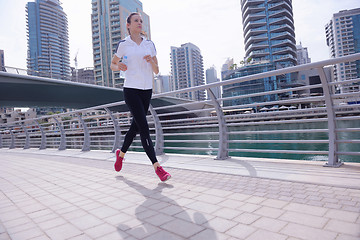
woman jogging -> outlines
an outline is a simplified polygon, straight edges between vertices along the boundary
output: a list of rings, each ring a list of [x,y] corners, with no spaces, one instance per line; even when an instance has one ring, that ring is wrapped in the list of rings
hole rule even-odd
[[[161,181],[166,181],[172,176],[164,170],[157,161],[152,141],[150,137],[149,128],[146,117],[152,95],[153,73],[158,74],[159,72],[155,46],[153,42],[145,39],[142,35],[142,27],[143,21],[140,13],[131,13],[127,19],[127,29],[130,35],[119,42],[116,52],[111,63],[111,71],[125,71],[125,81],[123,90],[125,101],[133,117],[130,128],[126,135],[121,149],[116,150],[116,161],[114,165],[116,172],[121,170],[125,154],[137,133],[140,133],[141,141],[143,147]]]

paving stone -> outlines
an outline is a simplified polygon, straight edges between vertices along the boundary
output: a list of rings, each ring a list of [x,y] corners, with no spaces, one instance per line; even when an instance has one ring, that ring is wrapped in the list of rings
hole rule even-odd
[[[240,224],[237,225],[224,233],[232,237],[241,239],[245,239],[249,236],[256,231],[256,228],[251,227],[246,225]]]
[[[305,204],[293,203],[294,202],[290,203],[282,209],[292,211],[309,214],[319,216],[323,216],[327,211],[327,209],[322,207],[310,206]]]
[[[145,238],[143,239],[146,240],[183,240],[184,238],[182,237],[169,232],[164,231],[160,231],[153,234],[152,235]],[[105,238],[104,240],[106,240]]]
[[[277,233],[271,232],[264,230],[259,230],[257,231],[245,239],[250,240],[265,240],[263,239],[270,240],[286,240],[288,236],[279,234]]]
[[[270,217],[275,219],[282,215],[285,211],[281,210],[277,208],[267,207],[265,206],[260,208],[253,213],[261,216]]]
[[[29,239],[43,235],[43,232],[36,227],[34,228],[26,229],[26,230],[18,232],[11,234],[9,232],[9,235],[11,240],[20,240]]]
[[[325,227],[326,230],[342,233],[360,238],[360,228],[359,224],[350,223],[342,221],[336,220],[330,220]]]
[[[286,221],[284,222],[289,222],[301,224],[308,226],[317,228],[322,229],[329,220],[329,218],[320,217],[307,214],[304,214],[296,212],[286,211],[280,218],[279,216],[279,220]]]
[[[236,225],[237,225],[237,223],[233,221],[218,217],[208,220],[207,227],[210,227],[217,232],[223,233]]]
[[[50,220],[38,223],[38,225],[41,229],[45,230],[53,228],[67,223],[63,218],[59,217],[55,218],[54,218]]]
[[[172,221],[162,225],[161,228],[181,236],[185,238],[188,238],[200,232],[205,229],[205,228],[193,223],[188,222],[180,219],[176,219]]]
[[[92,215],[88,214],[78,218],[74,218],[70,220],[69,221],[76,227],[81,230],[83,230],[95,227],[96,226],[104,224],[104,221]]]
[[[332,209],[331,209],[325,214],[325,218],[326,217],[334,219],[340,220],[348,222],[355,223],[357,219],[359,216],[359,214],[352,212],[338,210]]]
[[[212,229],[206,229],[202,231],[194,236],[189,239],[191,240],[225,240],[229,239],[229,236],[215,231]]]
[[[156,233],[157,232],[161,231],[161,229],[152,225],[148,223],[145,223],[135,228],[129,229],[129,230],[125,232],[133,236],[138,239],[143,239]]]
[[[280,234],[283,234],[301,239],[312,240],[317,240],[321,239],[332,240],[336,239],[337,235],[337,233],[326,230],[319,229],[306,226],[297,224],[290,223],[284,227],[280,232]]]
[[[46,233],[50,238],[55,240],[59,239],[65,239],[77,236],[82,234],[82,232],[70,224],[69,223],[65,223],[67,224],[61,225],[44,231],[46,232]]]
[[[101,225],[100,225],[90,228],[86,230],[84,230],[84,233],[93,239],[97,239],[98,238],[106,235],[113,232],[117,232],[117,228],[116,227],[106,223]]]
[[[241,213],[242,215],[242,212],[234,209],[228,208],[222,208],[218,210],[215,212],[211,214],[218,217],[220,217],[231,220],[232,219],[240,215]]]

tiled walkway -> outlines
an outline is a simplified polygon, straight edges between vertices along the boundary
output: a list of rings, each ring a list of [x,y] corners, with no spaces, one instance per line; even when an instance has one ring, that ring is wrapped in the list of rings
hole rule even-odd
[[[113,154],[107,152],[97,151],[82,153],[78,150],[57,151],[53,150],[44,150],[0,149],[0,239],[111,239],[152,239],[156,240],[185,239],[213,240],[217,239],[284,240],[306,239],[323,240],[360,240],[360,164],[346,164],[340,168],[325,168],[319,163],[307,163],[295,161],[259,160],[230,159],[226,161],[215,161],[204,156],[168,155],[158,158],[164,167],[173,177],[166,183],[160,183],[144,153],[129,153],[122,171],[118,173],[113,170]]]

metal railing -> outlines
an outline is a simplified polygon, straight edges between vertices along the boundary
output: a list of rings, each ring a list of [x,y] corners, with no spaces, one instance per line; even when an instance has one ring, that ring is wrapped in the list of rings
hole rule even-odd
[[[323,67],[360,60],[360,53],[348,56],[256,74],[215,83],[153,95],[153,98],[173,97],[173,104],[156,107],[150,106],[148,119],[157,154],[174,153],[207,154],[216,155],[216,159],[223,159],[240,154],[277,158],[281,155],[312,156],[320,156],[327,161],[325,166],[338,167],[343,163],[342,157],[358,158],[360,154],[360,92],[337,92],[341,85],[360,85],[360,78],[338,82],[329,82]],[[21,120],[11,123],[0,124],[0,148],[56,148],[60,150],[75,148],[84,151],[99,149],[106,149],[114,151],[121,146],[123,138],[131,123],[131,116],[129,112],[116,110],[119,106],[126,105],[123,101],[110,104],[32,119]],[[255,80],[316,69],[322,83],[311,85],[302,85],[271,91],[259,92],[236,96],[216,98],[211,89],[218,87],[231,86],[242,83],[250,83]],[[207,91],[208,100],[177,103],[176,98],[180,93]],[[224,106],[225,101],[237,101],[270,95],[278,96],[276,100]],[[140,140],[136,138],[130,150],[138,151],[142,149]],[[311,94],[311,90],[322,89],[316,94]],[[290,97],[282,97],[285,93]],[[288,93],[302,93],[292,95]]]

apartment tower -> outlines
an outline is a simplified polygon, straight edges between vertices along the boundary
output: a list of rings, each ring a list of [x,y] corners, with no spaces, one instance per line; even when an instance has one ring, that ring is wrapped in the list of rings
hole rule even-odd
[[[200,49],[195,45],[191,43],[181,44],[181,47],[171,47],[171,71],[172,75],[171,80],[171,91],[203,85],[205,81],[204,76],[203,58],[201,54]],[[177,97],[188,99],[200,101],[205,99],[205,90],[192,92],[182,93]]]
[[[243,66],[235,70],[222,73],[223,80],[227,80],[235,78],[274,70],[286,67],[297,65],[295,33],[292,6],[292,0],[241,0],[242,19],[244,36],[245,52],[245,56],[242,62]],[[287,88],[294,86],[293,81],[294,76],[288,74],[281,76],[264,78],[223,87],[223,96],[228,97]],[[246,104],[255,102],[274,101],[286,98],[293,93],[289,92],[281,95],[268,95],[260,97],[237,99],[229,101],[225,101],[224,106],[229,105]]]
[[[110,68],[111,60],[116,50],[118,44],[120,40],[125,38],[128,34],[126,26],[126,20],[129,14],[133,12],[136,12],[140,13],[143,19],[143,27],[148,39],[151,39],[150,30],[149,16],[143,12],[142,3],[137,0],[92,0],[92,15],[91,13],[92,31],[93,57],[94,63],[95,81],[97,85],[112,87],[122,88],[124,83],[124,77],[122,72],[112,72]]]
[[[330,21],[325,27],[327,45],[328,45],[331,57],[334,58],[348,55],[360,52],[360,8],[340,11],[339,13],[335,13]],[[341,81],[353,79],[360,77],[360,61],[351,62],[341,63],[334,66],[334,81]],[[349,84],[342,84],[338,90],[342,93],[352,92],[359,91],[359,85]]]
[[[254,62],[259,62],[268,61],[280,64],[284,67],[296,65],[296,46],[292,5],[292,0],[241,0],[242,18],[244,35],[246,60],[250,58]]]
[[[37,0],[34,2],[28,2],[26,6],[27,18],[27,40],[28,38],[27,64],[28,74],[65,80],[70,80],[71,76],[69,50],[68,27],[67,17],[62,8],[60,0]]]
[[[220,80],[221,79],[217,78],[217,72],[215,68],[216,67],[211,67],[206,70],[206,84],[209,84],[219,82]],[[215,88],[211,88],[211,90],[214,94],[214,95],[217,99],[221,97],[221,92],[220,87],[213,87]],[[209,95],[208,94],[208,99],[211,99]]]

